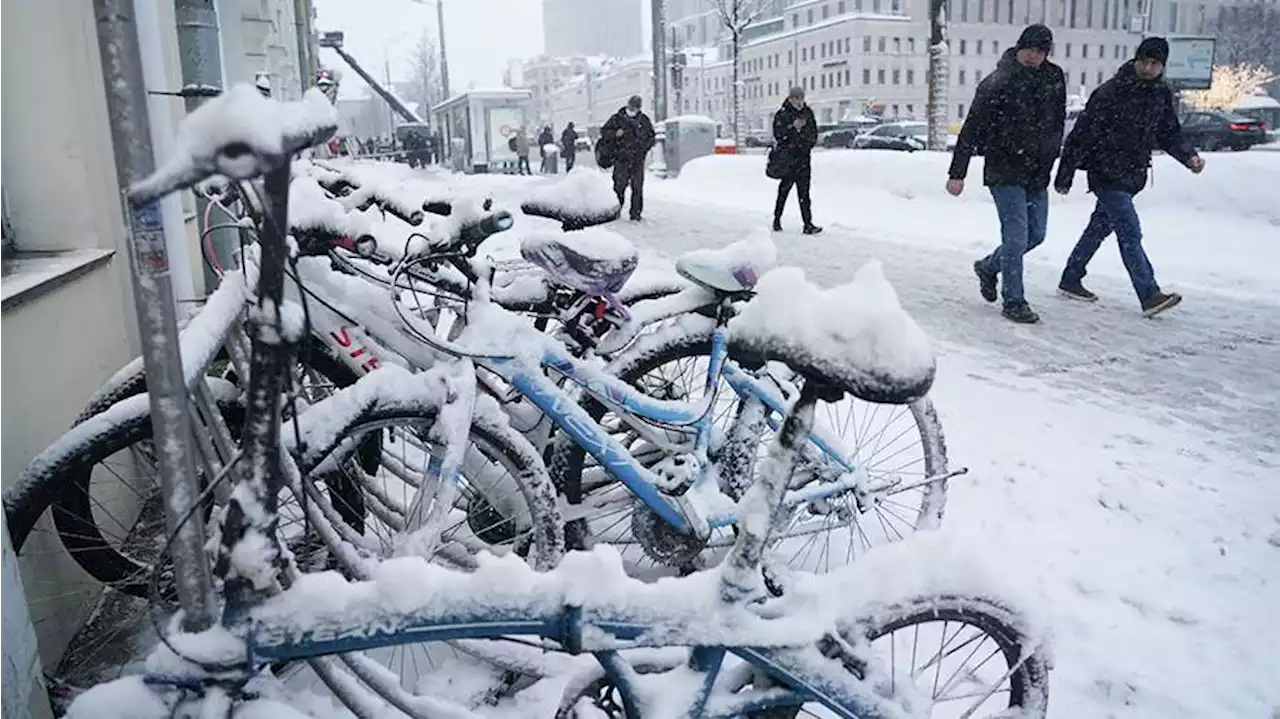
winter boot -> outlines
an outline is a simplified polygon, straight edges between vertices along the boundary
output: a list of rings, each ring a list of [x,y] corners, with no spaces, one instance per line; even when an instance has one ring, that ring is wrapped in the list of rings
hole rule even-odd
[[[811,224],[806,224],[803,229],[803,234],[808,235],[814,235],[819,234],[823,231],[822,227]]]
[[[1059,293],[1066,297],[1076,300],[1087,302],[1097,302],[1098,296],[1085,288],[1080,282],[1070,283],[1064,281],[1058,287]]]
[[[781,218],[775,217],[772,224],[772,232],[780,232],[783,230],[780,219]]]
[[[980,260],[973,265],[974,271],[978,278],[980,283],[980,293],[984,300],[991,303],[997,302],[998,296],[998,275],[988,272],[983,269]]]
[[[1144,316],[1150,318],[1179,304],[1183,297],[1177,293],[1167,293],[1159,292],[1154,295],[1142,303],[1143,312]]]
[[[1025,324],[1034,324],[1039,322],[1040,318],[1029,306],[1025,301],[1018,303],[1009,303],[1005,304],[1002,310],[1002,316],[1014,322]]]

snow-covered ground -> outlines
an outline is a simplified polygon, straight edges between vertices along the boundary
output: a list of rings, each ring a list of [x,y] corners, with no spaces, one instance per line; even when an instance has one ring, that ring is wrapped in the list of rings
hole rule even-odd
[[[973,470],[954,483],[945,523],[950,530],[980,537],[1013,581],[1031,581],[1054,623],[1056,660],[1051,717],[1175,718],[1280,717],[1280,626],[1271,619],[1280,603],[1280,225],[1280,155],[1269,153],[1210,154],[1205,173],[1197,177],[1162,156],[1156,160],[1154,186],[1138,197],[1151,259],[1164,288],[1185,293],[1184,304],[1156,320],[1143,319],[1113,243],[1103,245],[1086,282],[1103,299],[1091,306],[1054,295],[1060,268],[1093,207],[1082,175],[1068,198],[1053,197],[1047,243],[1027,258],[1027,297],[1045,321],[1030,328],[1009,323],[979,297],[971,263],[997,243],[998,225],[976,161],[962,199],[944,194],[947,155],[833,151],[814,155],[814,214],[826,233],[803,237],[793,198],[777,239],[781,262],[803,266],[813,280],[834,285],[872,257],[881,260],[904,305],[940,346],[939,374],[934,389],[953,463]],[[678,179],[649,182],[644,222],[617,226],[643,249],[668,254],[727,243],[768,225],[775,185],[763,175],[764,158],[716,156],[693,162]]]
[[[1137,197],[1148,251],[1163,288],[1186,295],[1181,306],[1151,321],[1143,318],[1112,240],[1097,254],[1086,282],[1102,299],[1091,306],[1056,296],[1062,264],[1094,208],[1082,172],[1068,198],[1052,195],[1048,241],[1026,259],[1027,298],[1044,319],[1039,326],[1015,326],[979,297],[971,263],[998,243],[998,223],[976,159],[962,198],[944,193],[948,155],[836,150],[813,155],[814,216],[827,230],[817,237],[802,236],[794,198],[790,200],[778,243],[780,263],[802,266],[811,280],[828,285],[846,282],[866,259],[880,259],[904,306],[936,341],[941,355],[933,397],[941,413],[952,463],[973,470],[953,483],[945,526],[990,547],[989,559],[1015,584],[1030,584],[1053,623],[1056,639],[1051,716],[1146,719],[1280,717],[1280,626],[1272,618],[1280,602],[1280,241],[1280,153],[1212,154],[1198,177],[1165,157],[1156,157],[1153,185]],[[764,156],[714,156],[694,161],[676,179],[647,181],[645,220],[611,225],[647,253],[673,257],[691,249],[722,246],[768,227],[776,184],[764,178]],[[475,177],[458,182],[514,198],[546,178]]]

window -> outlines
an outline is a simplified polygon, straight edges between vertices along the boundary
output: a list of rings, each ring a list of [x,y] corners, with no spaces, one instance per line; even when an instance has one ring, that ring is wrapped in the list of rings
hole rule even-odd
[[[798,13],[792,13],[792,27],[798,27],[799,23],[799,17]]]
[[[801,49],[801,62],[807,62],[808,58],[808,49],[803,47]]]
[[[814,12],[812,8],[807,10],[807,24],[812,25],[814,21]]]
[[[870,53],[872,49],[872,40],[871,36],[864,36],[863,41],[863,53]]]
[[[962,69],[958,73],[958,85],[962,86],[966,84],[966,71]]]
[[[965,104],[960,102],[957,106],[957,114],[960,119],[963,119],[965,116]]]
[[[1015,20],[1015,0],[1008,0],[1007,13],[1007,20],[1008,24],[1014,24]]]
[[[829,5],[823,5],[822,10],[822,19],[828,19],[829,15]]]
[[[1169,19],[1168,32],[1177,32],[1178,20],[1178,3],[1174,1],[1169,4]]]
[[[1085,19],[1085,24],[1086,28],[1093,28],[1093,14],[1094,0],[1088,0]]]
[[[913,55],[916,51],[916,40],[913,36],[912,38],[908,38],[908,52]]]
[[[1077,0],[1070,0],[1070,12],[1069,21],[1070,27],[1075,28],[1077,25]]]
[[[992,23],[999,23],[999,0],[992,0]]]
[[[846,12],[846,4],[845,0],[840,0],[837,5],[837,13],[842,14]]]
[[[967,41],[962,39],[959,44],[959,55],[966,55],[967,51]]]
[[[1072,54],[1072,47],[1071,43],[1065,43],[1065,58],[1071,58]]]
[[[862,85],[871,85],[871,70],[864,68],[862,72]]]
[[[821,89],[826,89],[827,85],[827,76],[824,74],[820,76],[820,85]]]
[[[1087,43],[1083,43],[1081,50],[1081,55],[1082,59],[1088,59],[1089,55],[1088,51],[1089,45]]]
[[[901,71],[898,69],[894,69],[892,72],[892,82],[895,86],[901,84]]]
[[[851,38],[847,37],[843,40],[844,47],[844,51],[846,54],[851,52]]]
[[[985,22],[985,8],[986,0],[978,0],[978,16],[977,21],[981,23]]]
[[[873,0],[872,4],[874,13],[881,13],[881,0]]]
[[[892,105],[893,113],[895,117],[900,115],[899,109],[899,105],[895,104],[893,106]]]
[[[884,69],[877,69],[877,83],[881,85],[885,85],[885,74],[886,74]]]
[[[819,46],[820,50],[820,56],[824,59],[827,55],[827,47],[826,43],[823,43]]]
[[[788,66],[792,66],[794,63],[793,50],[788,50],[787,52]]]
[[[1119,59],[1120,56],[1121,46],[1117,44],[1114,47],[1113,59]]]
[[[969,0],[961,0],[961,22],[968,23],[968,14]]]
[[[906,104],[906,111],[909,117],[914,115],[914,108],[913,104]]]
[[[844,71],[844,85],[851,85],[851,72],[847,67]]]
[[[983,72],[980,70],[975,70],[974,75],[974,84],[979,83],[983,77]]]
[[[863,11],[863,0],[855,0],[855,10],[859,12]]]
[[[893,40],[893,50],[894,54],[901,54],[901,38],[895,37]]]
[[[906,69],[906,85],[914,85],[914,69]]]
[[[1097,85],[1101,85],[1104,81],[1104,73],[1100,69],[1097,73]]]
[[[1080,74],[1080,85],[1083,86],[1087,85],[1087,81],[1086,72],[1082,71]]]
[[[983,48],[983,41],[978,39],[975,43],[975,55],[982,56]]]
[[[886,37],[882,36],[878,38],[878,50],[881,54],[886,52]]]
[[[999,46],[999,42],[993,40],[991,44],[992,46],[992,53],[996,55],[1000,54]]]
[[[1109,29],[1109,23],[1111,11],[1111,6],[1112,0],[1103,0],[1102,29]]]

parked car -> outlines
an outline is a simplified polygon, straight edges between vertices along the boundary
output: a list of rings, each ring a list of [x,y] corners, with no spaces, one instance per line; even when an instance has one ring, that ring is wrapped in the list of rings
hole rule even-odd
[[[857,135],[857,131],[852,129],[838,129],[822,133],[819,137],[818,141],[819,145],[825,148],[849,148],[853,146],[853,143]]]
[[[1182,128],[1185,136],[1199,149],[1206,151],[1212,151],[1225,148],[1236,150],[1244,150],[1267,141],[1267,128],[1265,123],[1257,119],[1226,111],[1197,111],[1188,114],[1182,121]]]
[[[583,151],[590,152],[592,149],[592,144],[590,139],[586,136],[579,134],[575,141],[575,149],[578,151]]]
[[[774,139],[771,135],[763,133],[752,133],[746,135],[743,139],[744,147],[750,148],[765,147],[772,147],[774,143]]]
[[[905,121],[882,124],[854,138],[853,147],[861,149],[885,149],[903,151],[916,151],[926,149],[928,129],[927,123],[916,121]],[[948,133],[947,150],[955,149],[956,136]]]

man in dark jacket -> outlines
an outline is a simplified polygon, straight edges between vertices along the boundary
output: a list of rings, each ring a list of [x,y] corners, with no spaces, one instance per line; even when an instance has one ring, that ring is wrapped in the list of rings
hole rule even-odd
[[[643,186],[645,171],[645,157],[655,142],[655,131],[649,118],[641,111],[642,99],[637,95],[630,98],[627,104],[605,122],[601,129],[600,142],[612,143],[614,151],[613,182],[619,205],[623,204],[627,187],[631,188],[630,220],[640,221],[643,208]]]
[[[806,104],[804,87],[794,86],[773,118],[773,134],[775,141],[771,161],[776,163],[781,176],[776,196],[772,229],[776,232],[782,230],[781,217],[792,186],[796,187],[804,234],[818,234],[823,230],[812,222],[810,190],[811,184],[811,167],[810,154],[817,141],[817,127],[812,109]]]
[[[1096,195],[1096,206],[1088,225],[1069,257],[1059,285],[1060,292],[1068,297],[1091,302],[1098,298],[1081,284],[1088,264],[1106,237],[1114,230],[1122,259],[1145,315],[1151,317],[1180,303],[1181,295],[1161,292],[1142,244],[1142,232],[1132,198],[1146,186],[1152,148],[1158,147],[1198,174],[1205,164],[1181,131],[1172,91],[1162,78],[1169,51],[1167,40],[1151,36],[1140,43],[1134,59],[1122,66],[1115,76],[1094,91],[1066,141],[1055,182],[1056,191],[1063,194],[1069,192],[1076,169],[1086,169],[1089,189]]]
[[[560,137],[561,153],[565,159],[566,165],[566,172],[571,171],[575,163],[577,134],[574,123],[569,122]]]
[[[1066,89],[1063,71],[1048,60],[1054,42],[1050,29],[1038,24],[1025,28],[1016,45],[1005,52],[994,71],[979,84],[953,154],[946,191],[955,196],[962,193],[970,159],[974,155],[984,155],[984,181],[994,200],[1001,226],[1001,246],[974,265],[983,299],[996,302],[999,274],[1004,276],[1002,316],[1020,323],[1038,323],[1039,317],[1026,302],[1023,289],[1023,255],[1043,242],[1046,234],[1050,172],[1061,147],[1065,118]]]

